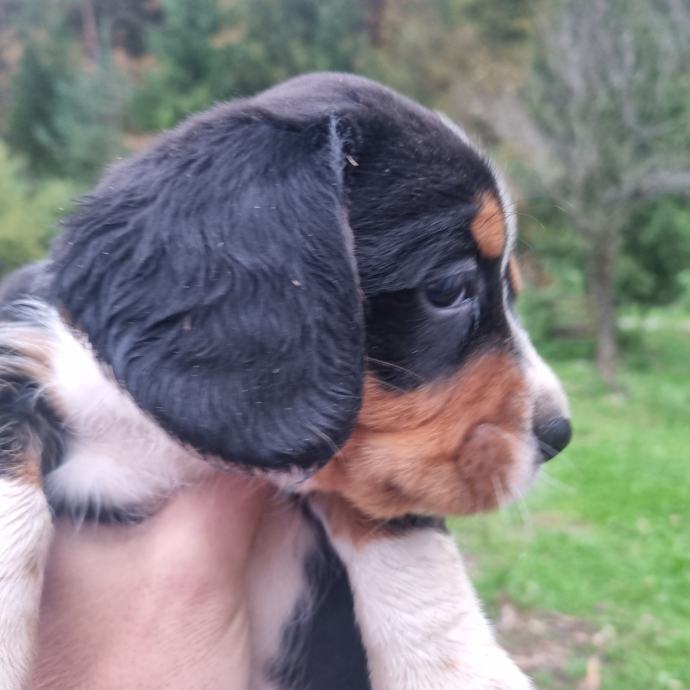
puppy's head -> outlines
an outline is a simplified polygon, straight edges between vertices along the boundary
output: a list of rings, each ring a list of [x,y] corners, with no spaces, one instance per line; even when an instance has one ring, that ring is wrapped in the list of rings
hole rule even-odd
[[[255,468],[314,470],[333,460],[310,480],[313,488],[337,492],[370,516],[389,517],[410,512],[463,513],[490,508],[524,488],[542,461],[566,445],[570,433],[565,400],[557,381],[535,353],[514,314],[519,279],[512,253],[516,234],[509,201],[485,159],[475,151],[461,131],[442,117],[370,81],[329,73],[294,79],[251,99],[217,107],[162,137],[152,150],[113,168],[70,220],[54,252],[54,298],[139,406],[171,434],[205,455]]]

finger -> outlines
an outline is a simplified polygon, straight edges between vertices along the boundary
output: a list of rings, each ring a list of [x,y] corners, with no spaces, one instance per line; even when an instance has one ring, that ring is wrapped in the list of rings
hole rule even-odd
[[[181,547],[185,549],[188,557],[198,558],[209,567],[227,571],[242,567],[246,561],[253,542],[259,519],[274,490],[270,485],[255,478],[240,474],[220,473],[193,486],[186,487],[170,500],[149,523],[155,550],[163,558],[179,553]]]

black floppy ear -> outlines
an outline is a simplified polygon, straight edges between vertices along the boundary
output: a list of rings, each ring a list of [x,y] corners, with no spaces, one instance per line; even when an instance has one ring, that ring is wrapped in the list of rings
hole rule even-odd
[[[112,169],[71,219],[54,250],[54,300],[87,335],[99,357],[112,367],[115,377],[139,405],[173,436],[204,453],[242,464],[271,469],[322,465],[349,436],[361,403],[364,352],[362,309],[342,186],[343,152],[335,121],[328,117],[300,125],[280,123],[259,112],[252,114],[225,105],[191,120],[159,141],[152,150]]]

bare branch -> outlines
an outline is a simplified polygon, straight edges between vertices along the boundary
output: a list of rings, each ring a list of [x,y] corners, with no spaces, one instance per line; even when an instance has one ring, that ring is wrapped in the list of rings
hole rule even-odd
[[[607,189],[602,198],[605,203],[620,202],[627,202],[633,200],[649,200],[664,194],[673,194],[688,195],[690,191],[690,168],[686,170],[659,170],[648,173],[643,177],[628,181],[619,187]]]

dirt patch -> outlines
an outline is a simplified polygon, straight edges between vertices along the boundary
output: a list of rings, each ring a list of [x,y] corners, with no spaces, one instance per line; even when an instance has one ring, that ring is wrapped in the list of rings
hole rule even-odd
[[[510,600],[504,599],[500,604],[497,618],[496,631],[501,642],[522,669],[532,676],[541,690],[600,690],[602,683],[602,668],[610,632],[599,628],[589,621],[552,612],[524,611],[517,608]]]

